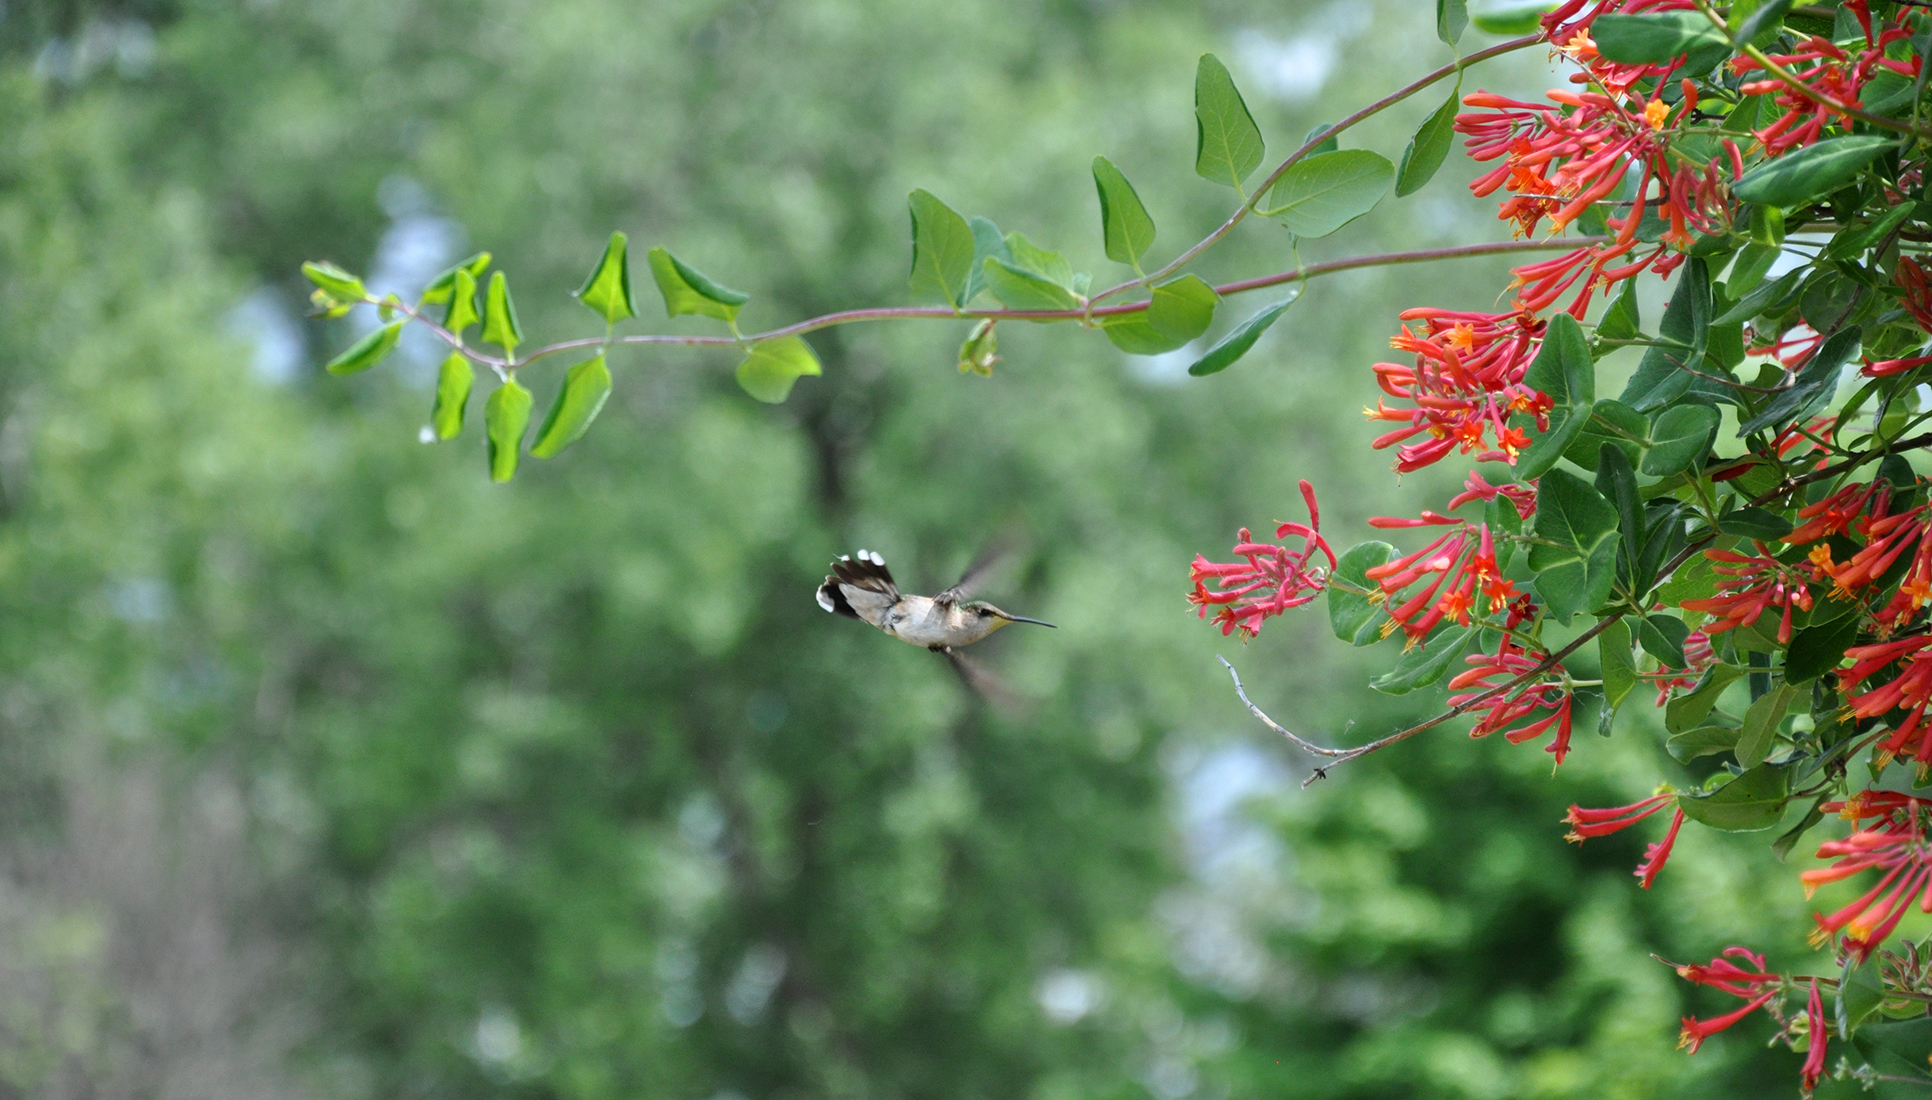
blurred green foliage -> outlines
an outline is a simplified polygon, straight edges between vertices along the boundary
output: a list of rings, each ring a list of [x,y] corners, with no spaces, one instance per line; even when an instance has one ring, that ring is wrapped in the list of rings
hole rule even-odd
[[[1394,656],[1335,645],[1319,614],[1280,623],[1245,651],[1186,614],[1185,562],[1300,510],[1295,479],[1315,480],[1336,533],[1430,494],[1394,484],[1354,417],[1399,307],[1488,305],[1502,264],[1357,272],[1315,285],[1234,370],[1188,381],[1185,358],[1129,361],[1095,333],[1004,325],[990,381],[954,369],[963,324],[837,329],[811,338],[826,368],[778,408],[746,400],[718,354],[618,352],[612,402],[586,440],[503,487],[486,481],[478,417],[458,442],[418,447],[437,357],[408,343],[383,369],[333,380],[319,366],[373,321],[304,322],[300,261],[327,258],[376,279],[426,276],[479,247],[515,276],[532,340],[585,332],[574,288],[615,228],[751,292],[747,326],[906,298],[906,193],[916,185],[1117,276],[1104,259],[1089,163],[1102,153],[1134,181],[1173,250],[1219,223],[1230,194],[1193,178],[1191,88],[1200,52],[1226,55],[1274,149],[1444,53],[1416,5],[887,0],[180,3],[8,7],[0,23],[0,614],[0,805],[10,869],[0,905],[0,1087],[10,1094],[629,1097],[1751,1097],[1787,1087],[1796,1059],[1741,1027],[1689,1061],[1672,1051],[1678,1014],[1704,1011],[1648,953],[1687,959],[1742,940],[1804,967],[1798,887],[1750,838],[1684,844],[1652,897],[1633,885],[1645,829],[1570,850],[1559,839],[1565,804],[1630,802],[1671,767],[1652,729],[1586,739],[1556,779],[1536,749],[1432,734],[1297,791],[1306,762],[1260,737],[1211,657],[1234,656],[1265,706],[1309,735],[1336,738],[1420,715],[1426,701],[1377,698],[1358,686]],[[977,704],[937,658],[820,612],[811,591],[834,553],[878,548],[908,584],[943,585],[998,531],[1023,532],[1029,549],[991,598],[1062,629],[1006,634],[983,650],[1033,705],[1012,717]],[[1455,158],[1431,188],[1304,250],[1305,258],[1496,235]],[[1290,267],[1285,234],[1257,224],[1206,261],[1215,277]],[[1351,138],[1394,156],[1432,105],[1416,103]],[[1540,58],[1484,72],[1488,86],[1535,91]],[[527,379],[546,408],[566,362]]]

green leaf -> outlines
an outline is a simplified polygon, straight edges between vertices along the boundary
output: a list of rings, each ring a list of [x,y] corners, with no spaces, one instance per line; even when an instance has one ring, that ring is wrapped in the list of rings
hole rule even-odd
[[[1242,183],[1262,161],[1266,149],[1260,131],[1225,66],[1211,54],[1204,54],[1199,61],[1195,86],[1195,111],[1197,122],[1196,172],[1209,181],[1241,189]]]
[[[1531,33],[1538,30],[1541,16],[1556,6],[1556,0],[1527,0],[1527,2],[1501,5],[1472,13],[1470,19],[1477,28],[1491,34],[1513,36]]]
[[[585,306],[606,319],[608,325],[637,315],[628,266],[625,233],[614,231],[598,264],[575,295]]]
[[[1632,654],[1630,633],[1626,621],[1617,618],[1605,626],[1598,636],[1599,652],[1606,706],[1614,711],[1638,684],[1636,665]]]
[[[1607,60],[1628,64],[1648,64],[1666,62],[1701,48],[1728,45],[1725,34],[1699,12],[1680,11],[1641,15],[1600,15],[1590,24],[1590,36],[1596,43],[1599,54]]]
[[[1613,399],[1602,399],[1595,402],[1574,442],[1564,451],[1563,457],[1587,470],[1596,471],[1603,444],[1613,445],[1634,464],[1640,459],[1650,425],[1646,416]]]
[[[452,334],[460,338],[464,330],[481,319],[476,304],[476,287],[474,275],[468,269],[459,269],[452,277],[452,283],[448,293],[448,302],[443,321],[443,327]]]
[[[1313,156],[1335,151],[1339,149],[1339,135],[1330,133],[1334,124],[1322,123],[1313,127],[1305,134],[1300,147],[1307,147],[1306,156]],[[1310,143],[1326,134],[1330,135],[1310,147]]]
[[[1370,541],[1353,546],[1339,558],[1326,591],[1332,631],[1338,639],[1359,647],[1381,639],[1380,626],[1387,618],[1383,601],[1366,593],[1380,593],[1377,583],[1366,576],[1366,570],[1385,564],[1395,556],[1395,549],[1388,542]]]
[[[1769,32],[1774,34],[1786,14],[1793,5],[1794,0],[1762,0],[1753,12],[1734,28],[1736,40],[1763,47],[1769,45],[1770,41],[1759,41]]]
[[[1699,368],[1708,337],[1713,301],[1707,264],[1701,259],[1694,258],[1686,263],[1659,327],[1659,337],[1686,347],[1649,346],[1619,400],[1644,413],[1661,408],[1685,393],[1697,378],[1686,368]]]
[[[452,439],[459,435],[465,418],[466,406],[474,382],[474,368],[462,352],[452,352],[443,362],[439,368],[436,396],[431,418],[431,428],[436,438],[442,440]]]
[[[1744,675],[1744,670],[1733,665],[1719,664],[1708,670],[1691,692],[1671,699],[1666,706],[1665,725],[1667,732],[1678,733],[1702,724],[1712,712],[1725,689]]]
[[[423,305],[440,304],[450,301],[458,272],[468,273],[473,289],[476,279],[487,269],[492,258],[490,252],[480,252],[440,272],[424,289],[419,300]]]
[[[400,336],[402,322],[396,322],[377,329],[369,333],[327,363],[326,369],[329,373],[340,376],[352,375],[368,369],[381,361],[395,348]]]
[[[488,343],[493,343],[505,349],[506,354],[513,355],[515,347],[522,342],[522,334],[512,298],[508,290],[506,278],[502,270],[492,273],[486,296],[482,325],[481,339]]]
[[[583,436],[604,406],[611,392],[612,384],[604,356],[600,355],[569,368],[565,381],[541,425],[530,449],[532,456],[543,459],[552,458]]]
[[[1146,356],[1160,355],[1183,347],[1189,341],[1174,339],[1155,329],[1149,321],[1146,310],[1135,313],[1116,315],[1100,319],[1101,330],[1116,347],[1128,354]]]
[[[1667,752],[1680,763],[1686,763],[1699,757],[1732,751],[1739,736],[1739,730],[1722,726],[1711,725],[1698,727],[1669,737],[1666,744]]]
[[[492,393],[485,406],[485,423],[488,442],[489,463],[492,480],[500,483],[511,480],[517,468],[521,441],[529,422],[533,400],[530,392],[512,377]]]
[[[1230,331],[1189,368],[1189,374],[1196,376],[1205,376],[1220,372],[1243,357],[1266,331],[1299,296],[1298,289],[1288,297],[1264,308],[1243,321]]]
[[[1599,449],[1595,486],[1616,508],[1627,566],[1633,569],[1638,561],[1645,530],[1643,506],[1640,498],[1635,472],[1626,454],[1613,443],[1606,442]]]
[[[960,349],[959,368],[962,373],[974,373],[984,377],[990,377],[996,364],[1000,361],[994,319],[984,317],[974,325]]]
[[[955,310],[963,308],[969,299],[968,290],[977,245],[973,230],[966,219],[924,189],[915,189],[909,196],[913,249],[909,282],[914,302],[943,304]]]
[[[1722,831],[1739,832],[1769,829],[1779,823],[1788,799],[1788,775],[1784,769],[1761,764],[1746,771],[1709,794],[1683,794],[1678,797],[1678,806],[1689,819]]]
[[[1918,204],[1902,203],[1887,210],[1867,225],[1842,229],[1829,243],[1825,252],[1826,258],[1834,260],[1856,260],[1885,241],[1905,222],[1920,213]]]
[[[1095,156],[1092,167],[1101,209],[1105,252],[1109,259],[1138,268],[1138,263],[1156,237],[1156,226],[1134,188],[1122,173],[1103,156]]]
[[[304,275],[315,285],[336,301],[343,303],[359,302],[368,297],[366,289],[358,278],[336,265],[325,262],[305,262],[301,268]]]
[[[1275,206],[1259,213],[1266,217],[1277,218],[1297,237],[1322,238],[1370,211],[1389,190],[1395,175],[1394,164],[1378,154],[1364,150],[1341,150],[1306,158],[1292,166],[1273,187],[1269,199]]]
[[[1644,455],[1640,467],[1642,473],[1649,476],[1666,477],[1690,468],[1706,455],[1719,422],[1720,414],[1716,409],[1700,404],[1682,404],[1666,409],[1650,429],[1651,445]]]
[[[1717,526],[1722,533],[1766,541],[1775,540],[1791,532],[1793,526],[1789,520],[1773,512],[1757,507],[1745,507],[1718,517]]]
[[[1735,749],[1735,756],[1740,766],[1747,769],[1754,768],[1763,763],[1774,744],[1779,725],[1797,691],[1790,683],[1782,683],[1755,701],[1746,712]]]
[[[1645,651],[1669,667],[1678,669],[1687,668],[1684,646],[1690,632],[1688,625],[1680,618],[1660,613],[1653,613],[1641,620],[1638,633],[1640,642]]]
[[[1784,667],[1786,680],[1794,684],[1808,682],[1837,667],[1856,638],[1860,627],[1860,616],[1852,614],[1843,614],[1828,621],[1818,620],[1814,613],[1814,624],[1798,631],[1793,636]]]
[[[1405,197],[1418,191],[1428,183],[1444,162],[1454,142],[1453,124],[1460,106],[1458,81],[1455,89],[1439,108],[1418,127],[1404,152],[1397,172],[1394,190],[1397,197]],[[1438,0],[1445,3],[1453,0]]]
[[[1623,282],[1622,290],[1598,322],[1595,335],[1600,339],[1631,339],[1641,334],[1641,326],[1639,308],[1636,296],[1636,280],[1628,279]]]
[[[1453,47],[1457,42],[1468,22],[1465,0],[1437,0],[1437,32],[1440,39]]]
[[[1148,324],[1161,335],[1184,344],[1201,336],[1211,324],[1219,297],[1211,286],[1194,274],[1187,274],[1153,287],[1147,317]]]
[[[1386,694],[1401,695],[1428,686],[1441,678],[1478,632],[1477,628],[1448,627],[1438,631],[1426,644],[1407,649],[1392,670],[1370,681],[1370,687]]]
[[[1850,955],[1844,964],[1837,993],[1835,1009],[1836,1022],[1841,1034],[1850,1034],[1878,1012],[1884,999],[1880,960],[1872,959],[1861,964],[1855,955]]]
[[[822,367],[810,347],[800,337],[790,336],[754,344],[736,371],[737,381],[748,394],[758,401],[775,404],[785,401],[799,376],[820,376]]]
[[[748,301],[749,295],[723,286],[685,264],[662,247],[655,247],[646,256],[669,317],[686,314],[695,314],[733,323],[743,305]]]
[[[1902,1021],[1867,1022],[1852,1034],[1852,1042],[1881,1079],[1876,1082],[1875,1100],[1924,1100],[1932,1086],[1932,1077],[1927,1074],[1928,1059],[1932,1057],[1932,1019],[1922,1018]]]
[[[1062,311],[1078,309],[1081,303],[1068,288],[1049,278],[990,255],[984,262],[986,283],[993,295],[1008,309],[1031,311]]]
[[[1756,415],[1740,425],[1737,436],[1741,439],[1762,429],[1782,427],[1788,422],[1801,420],[1830,400],[1836,389],[1841,368],[1856,352],[1862,339],[1862,328],[1853,325],[1833,333],[1816,349],[1788,388],[1781,392]]]
[[[1771,267],[1782,253],[1781,248],[1754,242],[1745,247],[1734,260],[1725,280],[1725,296],[1733,300],[1740,300],[1759,286]],[[1727,320],[1734,307],[1725,311],[1723,316],[1713,321],[1713,325],[1733,322]],[[1736,321],[1749,319],[1741,316]],[[1627,280],[1625,286],[1631,286]]]
[[[1062,254],[1034,245],[1023,233],[1015,232],[1007,235],[1006,241],[1011,257],[1010,263],[1018,269],[1030,272],[1064,288],[1072,290],[1075,279],[1070,263]]]
[[[1540,351],[1524,375],[1523,384],[1549,396],[1555,404],[1549,415],[1549,431],[1538,433],[1530,423],[1531,443],[1518,458],[1513,474],[1518,481],[1527,481],[1548,472],[1587,425],[1594,402],[1594,362],[1579,324],[1567,314],[1559,312],[1551,319]]]
[[[1768,306],[1780,300],[1797,288],[1805,273],[1803,268],[1791,270],[1770,283],[1761,283],[1713,321],[1712,325],[1723,325],[1743,322],[1754,318]]]
[[[974,240],[974,251],[967,285],[961,301],[962,306],[969,303],[987,286],[983,263],[990,257],[996,257],[1010,264],[1013,260],[1013,255],[1003,235],[995,223],[983,217],[974,216],[968,222]]]
[[[1566,622],[1575,613],[1593,610],[1605,599],[1615,578],[1617,512],[1591,485],[1561,469],[1552,469],[1543,476],[1538,486],[1534,536],[1528,559],[1537,592],[1558,622]]]
[[[1866,134],[1824,139],[1812,145],[1769,160],[1752,169],[1733,186],[1733,192],[1740,200],[1782,207],[1792,207],[1829,195],[1852,181],[1866,166],[1898,143],[1896,137]]]

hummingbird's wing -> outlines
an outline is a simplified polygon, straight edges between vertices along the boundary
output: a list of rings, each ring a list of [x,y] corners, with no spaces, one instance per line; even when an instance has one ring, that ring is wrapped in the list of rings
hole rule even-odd
[[[824,610],[861,620],[875,626],[880,625],[886,611],[899,602],[900,593],[881,555],[861,549],[856,557],[842,556],[832,563],[833,575],[827,576],[817,591],[817,601]]]
[[[981,696],[1001,710],[1010,714],[1022,710],[1021,701],[1003,680],[981,663],[951,647],[938,650],[945,656],[960,679],[969,689]]]
[[[1012,548],[1009,542],[1001,540],[987,549],[969,566],[960,580],[934,597],[935,602],[942,604],[955,604],[970,598],[995,567],[1007,556]]]

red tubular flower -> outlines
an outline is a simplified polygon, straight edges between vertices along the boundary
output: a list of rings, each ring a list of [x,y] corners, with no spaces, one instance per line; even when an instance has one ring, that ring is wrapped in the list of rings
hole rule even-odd
[[[1377,582],[1382,598],[1389,604],[1387,633],[1400,626],[1414,645],[1447,617],[1466,627],[1472,622],[1471,613],[1498,615],[1519,595],[1513,583],[1501,577],[1488,525],[1460,525],[1459,530],[1442,535],[1424,548],[1366,571],[1367,578]],[[1422,520],[1382,519],[1369,521],[1375,527],[1408,527],[1439,523],[1446,518],[1426,511]],[[1398,603],[1397,596],[1427,579],[1429,583]]]
[[[1886,872],[1870,891],[1830,915],[1814,915],[1817,926],[1811,937],[1817,945],[1844,931],[1843,945],[1863,962],[1895,928],[1916,897],[1922,911],[1932,912],[1932,853],[1927,850],[1921,824],[1922,801],[1890,792],[1866,791],[1854,800],[1836,805],[1855,819],[1878,817],[1877,827],[1862,828],[1843,840],[1825,842],[1817,851],[1818,858],[1837,858],[1831,866],[1807,871],[1800,876],[1808,897],[1822,884],[1842,880],[1872,868]]]
[[[1811,981],[1806,1013],[1808,1040],[1807,1058],[1802,1069],[1802,1087],[1805,1093],[1810,1095],[1824,1073],[1829,1034],[1824,1015],[1818,983],[1815,978]]]
[[[1675,803],[1676,794],[1665,792],[1627,806],[1604,809],[1586,809],[1573,804],[1563,821],[1573,826],[1565,840],[1579,843],[1588,838],[1607,835],[1631,826]],[[1643,863],[1632,873],[1640,879],[1642,888],[1649,889],[1666,863],[1684,819],[1684,813],[1679,809],[1673,812],[1672,821],[1662,841],[1649,843]]]
[[[1693,687],[1703,671],[1716,662],[1716,656],[1708,634],[1701,630],[1688,633],[1683,646],[1688,666],[1680,671],[1666,668],[1651,676],[1658,692],[1656,705],[1661,708],[1667,704],[1671,690]]]
[[[1547,747],[1559,767],[1569,752],[1572,723],[1572,694],[1561,679],[1547,679],[1496,695],[1484,715],[1469,732],[1472,739],[1507,730],[1503,736],[1514,745],[1536,738],[1555,728],[1555,736]],[[1471,667],[1451,680],[1447,689],[1456,693],[1447,700],[1451,707],[1459,706],[1533,671],[1547,655],[1533,655],[1506,637],[1496,654],[1474,654],[1464,659]],[[1539,711],[1550,711],[1547,715],[1516,728],[1509,727],[1532,716]]]
[[[1428,439],[1400,447],[1395,469],[1407,473],[1434,463],[1458,448],[1483,460],[1512,461],[1529,440],[1525,432],[1506,423],[1514,412],[1534,415],[1539,430],[1546,430],[1551,399],[1521,384],[1522,377],[1538,348],[1546,324],[1525,311],[1494,315],[1431,309],[1412,309],[1400,315],[1404,322],[1422,322],[1419,333],[1406,324],[1391,346],[1415,354],[1415,364],[1378,363],[1373,368],[1383,392],[1412,404],[1411,408],[1390,407],[1380,401],[1368,418],[1403,424],[1373,441],[1379,450],[1427,433]]]
[[[1845,532],[1855,520],[1863,514],[1875,491],[1885,493],[1878,483],[1862,483],[1847,486],[1825,498],[1801,509],[1798,514],[1803,522],[1791,532],[1781,540],[1792,545],[1799,545]],[[1882,516],[1885,504],[1881,499],[1877,510]]]
[[[1474,500],[1480,500],[1486,503],[1501,495],[1509,500],[1516,510],[1519,519],[1526,520],[1535,513],[1535,494],[1530,488],[1518,485],[1492,486],[1479,472],[1471,471],[1466,477],[1464,491],[1451,499],[1446,506],[1446,510],[1454,510]]]
[[[1675,841],[1686,816],[1680,808],[1673,812],[1672,821],[1663,839],[1647,845],[1645,858],[1632,873],[1639,878],[1642,889],[1649,889],[1665,865],[1674,846]]]
[[[1932,738],[1925,737],[1925,712],[1932,693],[1932,634],[1922,634],[1849,649],[1845,653],[1854,665],[1839,672],[1841,690],[1854,719],[1874,718],[1899,708],[1905,712],[1904,721],[1894,723],[1895,732],[1878,747],[1886,757],[1902,755],[1918,739],[1913,755],[1922,767],[1932,763]],[[1904,661],[1904,668],[1894,679],[1855,695],[1856,688],[1895,661]]]
[[[1708,965],[1683,965],[1676,968],[1678,975],[1688,981],[1718,989],[1747,1001],[1742,1007],[1728,1014],[1702,1021],[1692,1017],[1683,1017],[1678,1046],[1693,1054],[1710,1035],[1725,1030],[1779,995],[1784,978],[1781,974],[1766,971],[1764,958],[1739,945],[1726,949]],[[1748,970],[1726,960],[1731,958],[1742,959],[1756,968]]]
[[[1904,292],[1901,304],[1905,307],[1922,329],[1932,333],[1932,289],[1928,289],[1928,282],[1923,268],[1911,257],[1901,256],[1894,266],[1894,281]]]
[[[1709,598],[1686,600],[1681,605],[1684,609],[1709,613],[1717,619],[1705,629],[1711,634],[1754,624],[1766,609],[1777,606],[1783,610],[1776,638],[1780,645],[1788,644],[1792,631],[1792,608],[1811,609],[1812,598],[1803,578],[1793,569],[1776,561],[1762,543],[1754,543],[1760,555],[1753,557],[1713,548],[1704,552],[1707,559],[1724,564],[1714,566],[1713,571],[1725,577],[1717,583],[1718,595]]]
[[[1810,36],[1789,53],[1767,55],[1812,91],[1837,104],[1856,106],[1864,85],[1885,62],[1884,51],[1888,44],[1909,37],[1909,32],[1896,24],[1874,34],[1868,13],[1863,14],[1868,46],[1854,55],[1821,36]],[[1780,79],[1768,78],[1744,83],[1738,88],[1742,95],[1774,94],[1773,102],[1784,110],[1774,122],[1754,133],[1768,154],[1774,156],[1815,143],[1831,124],[1847,121],[1843,112],[1793,90]],[[1764,67],[1754,57],[1739,56],[1731,63],[1739,74]],[[1910,68],[1915,76],[1916,67],[1900,63],[1893,69]]]
[[[1205,618],[1209,606],[1220,606],[1215,620],[1227,635],[1239,630],[1246,639],[1255,636],[1267,618],[1312,601],[1327,587],[1329,572],[1336,564],[1336,556],[1319,530],[1319,513],[1312,484],[1303,479],[1299,487],[1310,514],[1309,524],[1289,522],[1278,526],[1275,538],[1302,537],[1302,548],[1292,551],[1284,546],[1254,542],[1247,528],[1241,529],[1232,553],[1247,559],[1247,563],[1214,563],[1197,554],[1189,575],[1196,587],[1189,600]],[[1327,558],[1327,568],[1308,566],[1317,550]],[[1213,581],[1217,589],[1209,591],[1207,581]]]

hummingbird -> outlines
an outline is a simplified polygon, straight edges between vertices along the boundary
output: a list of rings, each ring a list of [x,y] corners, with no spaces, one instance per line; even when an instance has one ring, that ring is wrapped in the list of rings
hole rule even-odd
[[[978,641],[1014,622],[1055,628],[1054,624],[1008,613],[984,601],[967,599],[1001,554],[989,553],[973,564],[957,583],[934,596],[902,595],[881,555],[861,548],[855,556],[842,556],[832,563],[833,574],[827,576],[817,591],[817,602],[824,610],[863,621],[898,639],[945,655],[968,681],[978,687],[985,678],[954,650]]]

